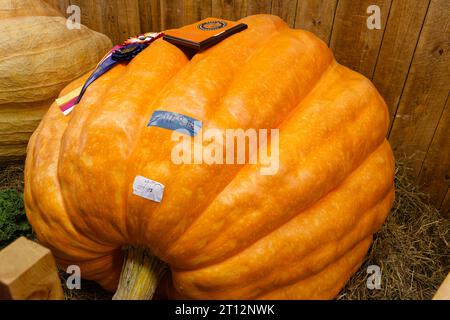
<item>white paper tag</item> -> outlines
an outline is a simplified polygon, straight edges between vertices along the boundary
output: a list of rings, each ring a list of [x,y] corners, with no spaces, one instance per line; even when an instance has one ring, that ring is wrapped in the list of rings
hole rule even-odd
[[[165,186],[163,184],[141,176],[136,176],[133,185],[133,194],[155,202],[161,202],[162,200]]]

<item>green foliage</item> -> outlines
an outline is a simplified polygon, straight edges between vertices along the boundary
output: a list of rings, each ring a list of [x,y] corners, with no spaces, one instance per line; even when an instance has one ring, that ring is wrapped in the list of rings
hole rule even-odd
[[[23,198],[23,194],[13,189],[8,190],[0,190],[0,249],[7,246],[10,243],[21,236],[31,236],[32,230],[28,222],[25,214]]]

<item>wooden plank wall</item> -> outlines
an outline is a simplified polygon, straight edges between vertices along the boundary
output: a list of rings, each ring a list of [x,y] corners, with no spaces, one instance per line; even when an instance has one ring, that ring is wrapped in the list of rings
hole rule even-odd
[[[105,33],[116,43],[120,43],[129,36],[149,31],[156,31],[178,27],[211,16],[234,20],[256,13],[271,13],[280,16],[292,27],[310,30],[331,46],[338,61],[372,79],[388,104],[392,120],[389,138],[397,157],[405,158],[412,169],[412,174],[424,191],[430,194],[433,204],[441,208],[445,215],[449,215],[450,199],[450,104],[449,100],[450,76],[450,0],[234,0],[45,0],[58,7],[65,13],[67,6],[73,4],[81,7],[82,23],[95,30]],[[381,11],[381,29],[369,30],[366,23],[369,14],[367,10],[370,5],[378,5]]]

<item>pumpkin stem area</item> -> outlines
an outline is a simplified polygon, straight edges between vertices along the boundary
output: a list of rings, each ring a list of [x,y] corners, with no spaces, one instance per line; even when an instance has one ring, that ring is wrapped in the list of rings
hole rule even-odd
[[[156,257],[151,254],[147,249],[140,247],[127,247],[125,253],[124,262],[117,291],[113,297],[113,300],[151,300],[160,280],[167,269],[167,265]]]

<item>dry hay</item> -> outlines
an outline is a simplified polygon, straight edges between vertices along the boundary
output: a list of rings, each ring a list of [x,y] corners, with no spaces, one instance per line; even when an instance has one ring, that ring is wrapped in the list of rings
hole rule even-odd
[[[16,189],[20,192],[23,192],[23,188],[24,182],[23,183],[24,165],[12,165],[6,167],[0,168],[0,190]]]
[[[427,204],[428,197],[419,191],[414,183],[408,178],[409,169],[398,161],[395,181],[396,187],[396,199],[391,212],[381,231],[374,236],[374,241],[366,260],[360,269],[352,278],[341,293],[338,299],[409,299],[416,300],[431,299],[450,270],[450,220],[443,218],[437,209]],[[378,265],[382,270],[381,289],[368,290],[366,283],[368,278],[367,269],[371,265]]]
[[[408,177],[408,169],[399,161],[395,180],[396,186],[396,198],[392,211],[382,229],[374,238],[374,242],[366,259],[359,271],[355,274],[338,297],[338,299],[412,299],[419,300],[431,298],[450,270],[450,220],[441,217],[438,210],[427,204],[427,196],[419,191],[415,185]],[[106,292],[93,282],[82,280],[82,290],[65,290],[66,299],[111,299],[111,294]],[[13,188],[23,191],[23,166],[18,165],[5,168],[0,170],[0,190]],[[369,290],[366,284],[368,278],[367,269],[371,265],[376,265],[380,267],[382,272],[381,289]],[[60,273],[64,284],[67,275]]]

